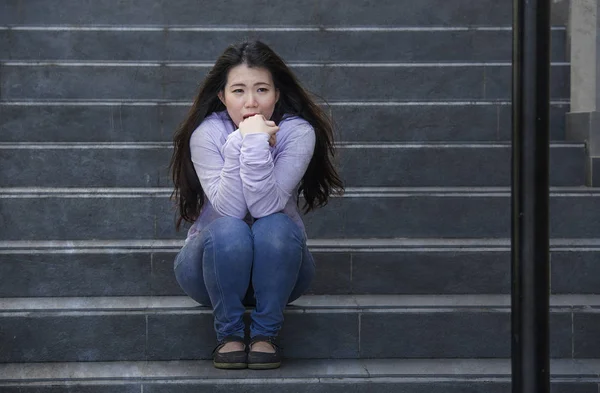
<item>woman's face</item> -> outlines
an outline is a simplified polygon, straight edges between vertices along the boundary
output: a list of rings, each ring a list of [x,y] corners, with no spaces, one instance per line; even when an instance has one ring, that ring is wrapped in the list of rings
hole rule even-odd
[[[279,92],[274,85],[271,73],[266,68],[250,68],[244,63],[234,67],[229,71],[226,85],[223,91],[219,93],[219,98],[226,107],[229,115],[237,127],[247,117],[257,114],[261,114],[269,121],[274,111],[275,105],[279,98]]]

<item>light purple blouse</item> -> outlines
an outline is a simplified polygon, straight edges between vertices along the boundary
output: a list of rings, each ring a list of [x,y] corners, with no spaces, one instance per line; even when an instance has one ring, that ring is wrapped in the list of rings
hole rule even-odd
[[[305,120],[296,116],[285,117],[280,123],[275,146],[270,147],[268,134],[262,133],[242,135],[231,120],[226,111],[213,113],[204,119],[192,135],[190,141],[191,156],[194,167],[207,198],[198,218],[188,231],[188,237],[201,230],[218,217],[229,216],[243,219],[250,225],[256,219],[278,212],[286,213],[304,232],[304,226],[297,203],[297,193],[299,185],[312,157],[315,144],[315,135],[313,127]]]

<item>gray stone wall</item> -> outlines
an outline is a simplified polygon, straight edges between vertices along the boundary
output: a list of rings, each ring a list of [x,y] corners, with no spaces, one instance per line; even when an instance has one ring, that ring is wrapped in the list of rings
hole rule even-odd
[[[567,136],[569,140],[586,142],[588,151],[586,183],[590,186],[600,186],[600,29],[600,0],[571,0],[568,25],[571,69],[571,107],[566,119]]]

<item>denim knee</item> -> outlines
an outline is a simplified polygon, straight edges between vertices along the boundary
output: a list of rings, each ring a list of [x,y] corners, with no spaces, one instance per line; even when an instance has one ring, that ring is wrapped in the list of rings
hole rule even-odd
[[[251,229],[245,221],[234,217],[222,217],[215,220],[204,229],[208,230],[213,237],[222,240],[244,239],[251,234]],[[226,240],[224,243],[228,243]]]
[[[213,253],[209,258],[205,258],[204,263],[205,272],[204,275],[207,280],[214,278],[217,270],[223,273],[226,271],[231,274],[243,276],[251,270],[253,250],[254,249],[252,235],[250,227],[244,221],[237,218],[229,217],[223,217],[214,221],[204,229],[208,232],[208,240]],[[216,256],[219,260],[214,260]],[[211,274],[207,274],[209,269]]]
[[[242,254],[246,254],[251,258],[253,246],[250,228],[244,221],[231,217],[223,217],[214,221],[201,231],[189,238],[176,257],[174,265],[175,276],[177,281],[186,294],[202,305],[211,305],[209,294],[210,282],[206,282],[207,275],[206,266],[207,261],[205,253],[207,246],[210,251],[209,260],[213,259],[217,248],[220,255],[229,255],[239,261]],[[210,261],[209,266],[210,271],[215,268],[215,261]],[[211,271],[208,277],[210,281],[214,276],[215,272]],[[226,262],[221,264],[223,268],[227,269]],[[234,269],[245,269],[241,266],[235,266]]]
[[[283,213],[275,213],[259,219],[252,225],[252,230],[255,246],[259,244],[275,250],[283,250],[287,249],[291,246],[296,245],[303,244],[304,240],[304,236],[298,225],[294,223],[292,219],[287,215]]]
[[[252,260],[253,247],[253,242],[251,229],[244,221],[237,218],[229,217],[225,217],[215,220],[204,229],[209,233],[209,242],[221,260],[212,262],[218,264],[214,267],[227,268],[227,265],[232,265],[230,269],[250,269]],[[239,264],[244,259],[248,260],[247,267]]]

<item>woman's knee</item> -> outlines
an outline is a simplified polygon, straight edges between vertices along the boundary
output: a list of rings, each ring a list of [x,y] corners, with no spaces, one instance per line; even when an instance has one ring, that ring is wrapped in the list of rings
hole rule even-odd
[[[231,236],[236,234],[239,235],[245,235],[250,233],[250,228],[246,222],[238,218],[232,217],[220,217],[209,224],[205,229],[209,229],[212,234],[216,236]]]
[[[275,213],[257,220],[252,227],[252,231],[255,245],[265,243],[269,246],[274,247],[281,247],[302,245],[304,241],[303,235],[297,224],[287,215],[283,213]]]
[[[208,242],[212,242],[214,247],[221,253],[231,253],[238,254],[247,252],[251,253],[253,248],[252,233],[250,228],[246,222],[237,218],[231,217],[223,217],[214,221],[205,228],[208,233]]]
[[[254,263],[263,266],[268,266],[272,264],[280,265],[284,264],[294,271],[297,271],[302,261],[302,251],[305,243],[303,234],[299,227],[286,215],[278,213],[260,219],[253,225],[254,245],[255,250],[254,253],[255,258]]]
[[[228,217],[222,217],[212,222],[201,231],[189,238],[176,257],[174,265],[175,277],[181,287],[188,295],[201,304],[210,304],[205,280],[207,267],[215,275],[215,269],[222,270],[229,270],[236,269],[240,271],[249,271],[252,262],[253,246],[251,231],[245,222],[236,218]]]

